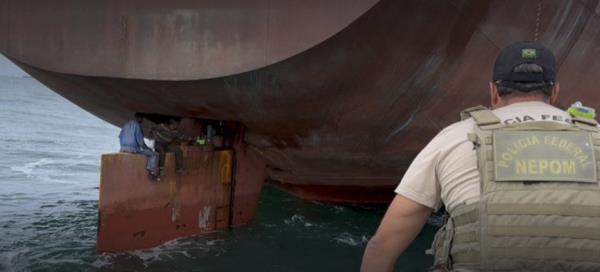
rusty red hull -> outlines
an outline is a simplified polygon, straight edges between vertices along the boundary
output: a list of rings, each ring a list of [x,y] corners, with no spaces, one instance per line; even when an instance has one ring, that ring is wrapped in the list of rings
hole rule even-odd
[[[564,106],[578,100],[593,107],[600,107],[600,96],[595,79],[600,77],[600,21],[595,12],[600,5],[597,1],[502,1],[498,0],[444,1],[395,0],[369,1],[308,1],[303,9],[298,1],[279,1],[276,8],[261,0],[249,6],[246,1],[205,1],[215,9],[188,1],[152,1],[141,7],[109,1],[82,4],[78,1],[63,1],[34,5],[32,1],[0,0],[0,51],[52,89],[93,114],[118,126],[136,111],[241,122],[247,127],[246,142],[264,160],[269,177],[300,196],[321,200],[367,201],[377,198],[379,191],[370,196],[340,192],[356,188],[385,188],[390,191],[397,183],[414,156],[438,130],[458,119],[459,110],[478,104],[487,104],[487,82],[491,79],[493,61],[500,48],[516,41],[536,39],[553,50],[557,56],[562,90],[559,105]],[[74,16],[48,23],[62,13],[83,14],[87,7],[98,11],[91,16]]]

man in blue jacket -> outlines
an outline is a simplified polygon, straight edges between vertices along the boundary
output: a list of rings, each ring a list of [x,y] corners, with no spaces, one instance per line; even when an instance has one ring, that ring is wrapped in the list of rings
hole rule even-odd
[[[144,134],[141,125],[143,121],[143,117],[141,113],[135,113],[134,120],[131,120],[124,124],[119,135],[120,145],[120,152],[124,152],[136,154],[142,154],[148,157],[147,165],[146,167],[149,172],[150,177],[155,180],[158,180],[157,164],[158,162],[156,153],[146,146],[144,142]]]

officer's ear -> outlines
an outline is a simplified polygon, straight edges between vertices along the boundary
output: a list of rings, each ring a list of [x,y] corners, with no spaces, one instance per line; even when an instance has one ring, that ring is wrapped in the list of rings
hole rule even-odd
[[[496,84],[492,83],[494,82],[489,82],[490,96],[490,100],[491,108],[494,109],[500,107],[502,103],[502,99],[499,94]]]
[[[553,87],[550,95],[548,101],[550,105],[554,105],[556,102],[559,94],[560,88],[560,84],[558,83],[556,83]]]

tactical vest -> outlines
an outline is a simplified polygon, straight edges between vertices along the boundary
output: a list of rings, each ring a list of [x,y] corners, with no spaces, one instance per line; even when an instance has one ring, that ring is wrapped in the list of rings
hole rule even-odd
[[[600,271],[600,194],[598,157],[600,159],[600,134],[595,121],[576,119],[572,125],[553,122],[530,122],[512,125],[502,125],[500,120],[489,110],[483,107],[467,109],[462,115],[463,119],[472,117],[477,124],[473,133],[468,135],[477,152],[481,189],[480,202],[460,206],[451,211],[448,222],[436,234],[432,248],[435,255],[433,271]]]

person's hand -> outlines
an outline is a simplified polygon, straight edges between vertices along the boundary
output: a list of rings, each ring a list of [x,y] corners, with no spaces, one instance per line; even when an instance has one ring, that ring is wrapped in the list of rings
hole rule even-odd
[[[180,141],[187,142],[193,141],[194,137],[193,139],[193,136],[191,136],[181,135],[179,138]]]

